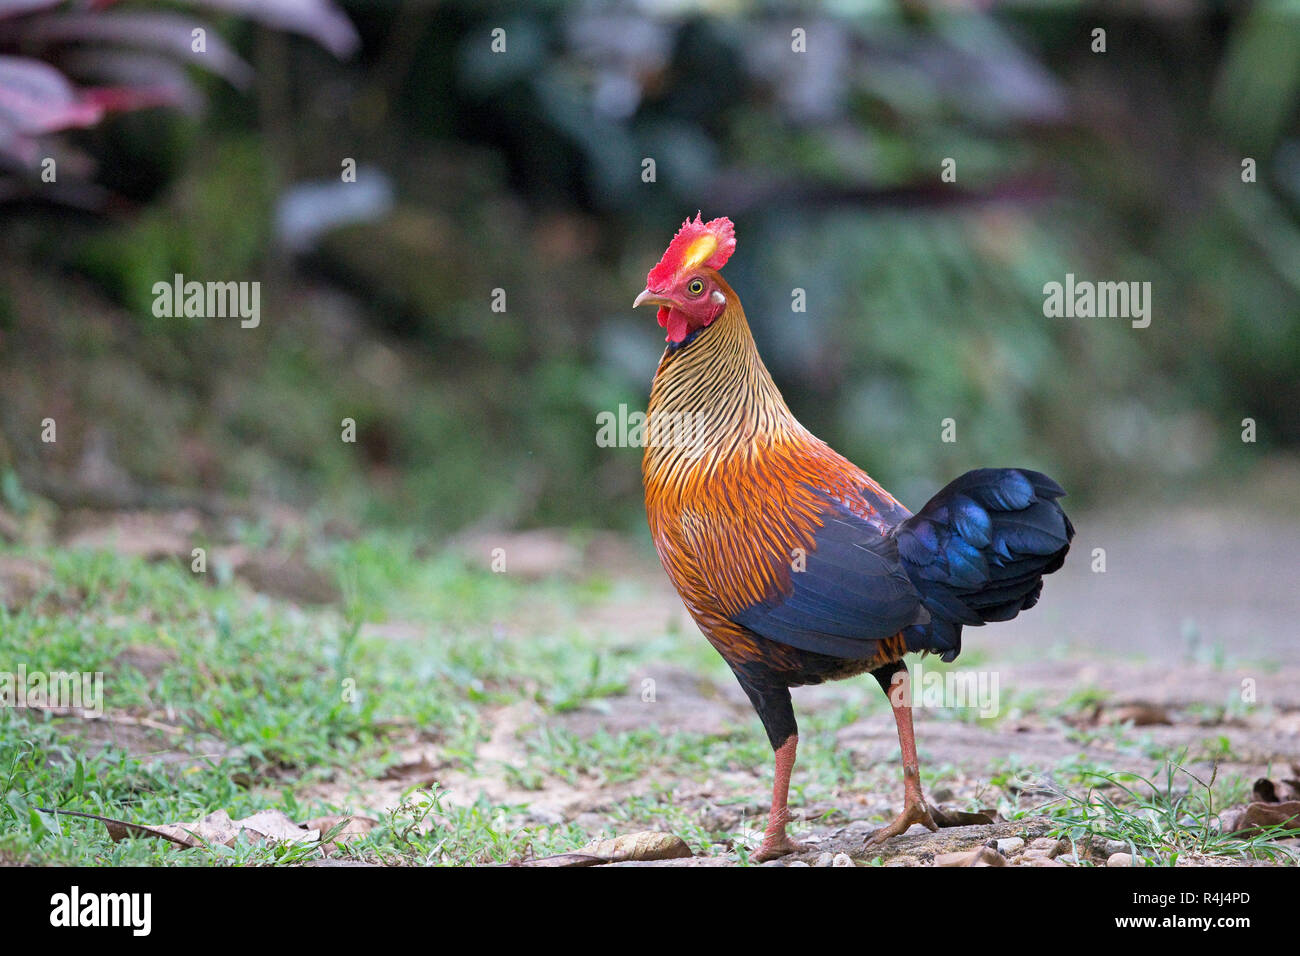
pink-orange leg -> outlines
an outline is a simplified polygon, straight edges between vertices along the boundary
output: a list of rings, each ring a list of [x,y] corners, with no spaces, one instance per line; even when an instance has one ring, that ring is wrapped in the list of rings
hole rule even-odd
[[[903,675],[900,686],[893,686],[889,695],[896,722],[903,762],[905,794],[904,809],[893,822],[874,832],[866,842],[867,846],[874,846],[905,832],[915,823],[921,823],[933,832],[938,830],[922,794],[912,717],[910,680],[905,669],[897,673]]]
[[[756,862],[765,862],[790,853],[800,852],[806,848],[787,837],[785,830],[789,817],[787,802],[790,778],[795,759],[798,735],[792,735],[775,752],[775,775],[771,808],[762,846],[749,858]]]

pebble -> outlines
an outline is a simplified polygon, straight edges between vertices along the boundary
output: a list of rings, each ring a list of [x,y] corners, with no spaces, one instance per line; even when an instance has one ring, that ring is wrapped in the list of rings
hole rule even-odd
[[[1006,860],[996,849],[986,846],[982,846],[975,849],[936,855],[933,860],[933,865],[937,867],[1002,866],[1006,866]]]
[[[829,852],[822,852],[817,858],[815,864],[816,867],[828,867],[832,866],[833,860],[833,855]]]
[[[1105,842],[1103,850],[1104,854],[1108,857],[1118,853],[1125,853],[1129,852],[1129,843],[1119,840],[1110,840]]]
[[[1054,857],[1065,851],[1066,847],[1063,841],[1057,839],[1046,837],[1042,837],[1034,840],[1029,844],[1029,850],[1034,851],[1045,851],[1050,857]]]
[[[977,866],[993,866],[998,867],[1007,865],[1006,858],[993,846],[986,846],[977,849],[974,862],[970,865]]]
[[[845,853],[839,853],[834,856],[832,863],[832,867],[853,867],[855,865],[851,858]]]
[[[809,867],[808,863],[804,861],[800,861],[796,860],[786,865],[791,868],[796,867]]]
[[[1106,867],[1128,867],[1134,865],[1134,858],[1131,854],[1124,852],[1118,852],[1109,856],[1106,863]]]
[[[1021,837],[1012,837],[997,840],[997,849],[1004,854],[1009,854],[1014,853],[1024,848],[1025,842]]]

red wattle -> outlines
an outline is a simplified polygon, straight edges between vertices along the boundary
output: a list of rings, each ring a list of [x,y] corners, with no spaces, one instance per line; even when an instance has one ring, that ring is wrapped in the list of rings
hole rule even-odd
[[[668,333],[665,340],[675,343],[679,343],[685,339],[690,331],[687,317],[679,310],[671,309],[667,318],[667,325]]]

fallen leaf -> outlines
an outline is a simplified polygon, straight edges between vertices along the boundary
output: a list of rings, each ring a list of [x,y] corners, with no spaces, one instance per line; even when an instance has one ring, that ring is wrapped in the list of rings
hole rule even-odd
[[[1288,830],[1300,829],[1300,801],[1278,802],[1280,803],[1253,802],[1243,807],[1234,808],[1224,812],[1222,819],[1222,829],[1224,833],[1246,835],[1261,833],[1273,827],[1282,827]]]
[[[1000,815],[995,809],[985,808],[974,812],[931,806],[930,809],[933,820],[941,828],[947,828],[974,825],[988,825],[1003,821]]]
[[[694,855],[684,840],[674,834],[657,831],[643,831],[604,840],[593,841],[575,851],[523,862],[522,866],[567,867],[592,866],[615,862],[664,860],[690,857]]]
[[[233,846],[241,832],[247,832],[255,842],[314,842],[320,839],[320,829],[303,828],[280,811],[271,809],[261,811],[238,821],[232,819],[226,810],[217,810],[194,823],[180,824],[141,824],[78,811],[50,810],[42,811],[56,816],[61,814],[97,820],[104,824],[109,835],[115,842],[134,836],[153,836],[187,848],[215,844]]]

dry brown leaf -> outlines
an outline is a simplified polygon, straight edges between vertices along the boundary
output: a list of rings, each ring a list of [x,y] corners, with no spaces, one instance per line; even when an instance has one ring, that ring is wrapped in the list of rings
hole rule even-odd
[[[988,825],[1003,821],[996,809],[986,808],[974,812],[931,806],[930,809],[933,820],[941,828],[947,828],[974,825]]]
[[[1276,803],[1256,802],[1226,811],[1223,815],[1223,832],[1232,834],[1249,835],[1262,832],[1270,828],[1279,826],[1289,829],[1300,829],[1300,800]]]
[[[104,823],[111,838],[116,841],[142,835],[159,837],[184,847],[195,847],[207,844],[233,845],[241,832],[247,832],[255,842],[312,842],[319,839],[320,831],[299,826],[279,810],[263,810],[241,820],[233,820],[226,810],[217,810],[194,823],[180,824],[140,824],[88,814],[75,814],[99,820]]]
[[[40,812],[49,814],[56,818],[61,815],[95,820],[104,823],[112,839],[117,841],[133,835],[143,835],[154,836],[182,846],[191,846],[189,842],[179,840],[170,834],[144,825],[114,819],[94,814],[78,811],[37,808]]]
[[[642,831],[605,840],[592,841],[576,851],[524,862],[523,866],[566,867],[592,866],[615,862],[664,860],[690,857],[694,855],[684,840],[674,834],[657,831]]]

